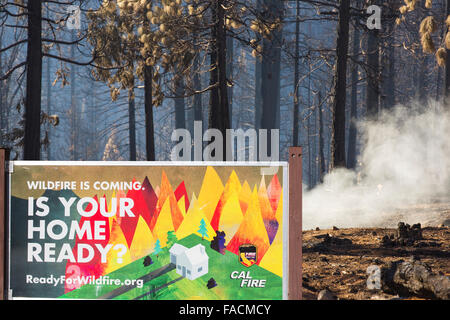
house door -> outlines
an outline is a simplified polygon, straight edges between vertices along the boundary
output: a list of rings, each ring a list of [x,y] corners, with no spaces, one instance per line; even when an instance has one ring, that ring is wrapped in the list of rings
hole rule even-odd
[[[182,268],[182,276],[185,277],[186,277],[186,268],[184,265]]]

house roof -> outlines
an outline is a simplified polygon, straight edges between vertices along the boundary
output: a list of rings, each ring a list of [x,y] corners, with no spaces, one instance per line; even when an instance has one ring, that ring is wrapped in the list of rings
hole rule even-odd
[[[196,265],[197,263],[202,262],[205,260],[209,259],[208,255],[206,253],[205,248],[203,245],[199,244],[197,245],[184,251],[183,255],[185,255],[187,259],[192,265]]]
[[[179,244],[175,243],[169,250],[170,254],[178,255],[187,250],[188,250],[187,248]]]

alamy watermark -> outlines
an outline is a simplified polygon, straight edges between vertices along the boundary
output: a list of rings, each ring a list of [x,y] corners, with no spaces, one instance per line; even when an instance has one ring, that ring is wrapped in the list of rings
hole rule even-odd
[[[274,166],[263,168],[261,173],[269,175],[277,172],[278,168],[276,164],[279,160],[279,129],[274,129],[270,130],[264,129],[256,130],[252,128],[245,131],[242,129],[227,129],[224,138],[221,131],[217,129],[208,129],[203,133],[202,121],[194,121],[193,138],[190,131],[186,129],[176,129],[172,132],[171,141],[176,143],[172,149],[170,157],[172,161],[255,161],[274,162]],[[224,149],[226,153],[224,157]]]
[[[367,8],[366,13],[370,15],[367,19],[366,24],[368,29],[371,30],[375,29],[380,30],[381,28],[381,20],[382,10],[380,6],[376,5],[372,5]]]
[[[377,5],[370,5],[366,10],[367,15],[371,15],[367,19],[366,24],[369,30],[377,29],[381,29],[381,22],[382,8]],[[79,6],[73,5],[67,6],[66,12],[68,16],[66,23],[67,29],[77,29],[75,30],[81,29],[81,10]]]

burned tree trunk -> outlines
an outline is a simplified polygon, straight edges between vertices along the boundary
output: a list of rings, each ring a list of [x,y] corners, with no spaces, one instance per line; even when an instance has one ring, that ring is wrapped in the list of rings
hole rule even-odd
[[[320,163],[319,170],[319,179],[320,183],[323,183],[323,179],[325,174],[325,154],[324,147],[325,149],[324,134],[324,130],[323,115],[324,111],[322,107],[322,95],[320,91],[318,93],[318,97],[319,105],[318,103],[319,111],[319,159]]]
[[[372,120],[376,119],[378,115],[379,101],[379,31],[376,29],[368,31],[367,48],[367,80],[366,97],[367,119]]]
[[[130,161],[136,161],[136,129],[135,100],[135,96],[134,89],[130,88],[128,92],[128,101],[129,131],[129,145]]]
[[[381,61],[381,82],[380,109],[389,110],[395,106],[396,100],[395,94],[396,86],[395,80],[396,58],[395,44],[396,36],[396,27],[395,20],[399,14],[400,0],[386,2],[383,6],[383,10],[381,36],[381,44],[382,50],[380,59]]]
[[[264,38],[262,41],[262,57],[260,91],[262,99],[261,104],[260,129],[267,129],[269,134],[274,130],[280,130],[280,86],[281,64],[282,30],[282,24],[275,30],[273,30],[269,39]],[[265,21],[269,23],[276,23],[276,21],[282,21],[283,15],[284,5],[283,1],[273,0],[262,0],[262,16]],[[267,149],[271,154],[273,158],[272,148],[273,149],[271,139],[267,139]],[[273,150],[275,153],[279,150]]]
[[[226,135],[226,129],[230,128],[229,102],[228,99],[227,74],[227,61],[226,54],[227,48],[225,18],[224,0],[216,0],[212,6],[212,12],[213,20],[215,23],[212,29],[212,38],[213,44],[210,56],[211,62],[210,83],[213,88],[210,93],[209,120],[209,129],[218,129],[224,138]],[[227,146],[225,142],[223,145],[223,160],[227,159]]]
[[[203,122],[203,114],[202,99],[202,95],[200,94],[196,94],[193,99],[194,117],[194,121],[199,121]],[[194,76],[194,90],[199,91],[201,87],[201,81],[200,76],[198,72],[196,72]],[[198,70],[199,64],[199,60],[198,56],[196,56],[194,62],[194,70]]]
[[[381,280],[382,288],[385,292],[397,294],[404,296],[414,295],[425,298],[448,300],[450,299],[450,277],[433,273],[430,267],[421,261],[412,259],[405,262],[401,261],[393,262],[386,268],[381,268]]]
[[[382,108],[386,110],[392,109],[395,105],[395,85],[395,47],[389,44],[385,50],[387,51],[383,56],[383,61],[382,65],[383,71],[383,103]],[[394,26],[392,23],[388,23],[388,32],[390,33],[387,38],[392,43],[394,39]]]
[[[76,94],[77,89],[76,86],[76,67],[73,63],[70,67],[70,106],[71,128],[71,138],[70,142],[71,154],[71,159],[76,162],[80,157],[78,148],[79,146],[79,127],[80,123],[79,118],[80,117]],[[70,49],[71,60],[75,58],[75,49],[73,45]],[[71,30],[72,42],[75,39],[74,30]]]
[[[351,74],[351,97],[350,124],[348,142],[348,151],[347,168],[352,169],[356,168],[357,157],[356,153],[357,153],[356,147],[357,143],[357,129],[356,125],[357,117],[358,90],[358,64],[354,62]],[[353,34],[353,56],[356,60],[359,53],[359,47],[360,38],[359,31],[354,27]]]
[[[28,1],[27,7],[28,15],[28,36],[26,72],[27,80],[26,90],[25,113],[24,148],[24,152],[23,156],[25,160],[40,160],[40,121],[41,113],[42,59],[42,6],[42,0]]]
[[[52,115],[51,86],[52,86],[51,75],[51,59],[47,59],[46,72],[46,102],[47,106],[46,111],[49,116]],[[48,136],[49,142],[46,147],[47,156],[47,160],[49,160],[52,158],[51,145],[52,140],[51,135],[51,126],[48,126],[48,130],[47,134]]]
[[[227,49],[226,53],[227,59],[227,80],[230,85],[229,84],[228,90],[229,120],[229,125],[231,129],[233,126],[233,120],[232,122],[233,114],[233,70],[234,48],[234,39],[231,37],[227,37],[227,44],[226,49]]]
[[[450,58],[448,58],[446,59],[445,68],[445,76],[444,95],[444,99],[447,100],[450,96]],[[450,0],[446,0],[446,9],[445,7],[446,13],[446,17],[450,15]],[[450,57],[450,50],[446,49],[446,53],[447,57]]]
[[[349,39],[350,2],[350,0],[339,0],[339,6],[338,31],[336,45],[336,62],[333,92],[333,103],[332,107],[334,112],[333,117],[333,140],[332,144],[333,148],[333,167],[346,167],[345,127],[346,115],[345,108],[346,104],[347,66],[347,59]]]
[[[299,146],[299,109],[300,105],[299,100],[300,96],[299,83],[299,65],[300,43],[300,20],[299,22],[300,16],[300,2],[301,1],[297,0],[296,7],[296,13],[295,36],[295,45],[294,78],[294,93],[293,128],[293,146]]]
[[[178,129],[182,129],[186,128],[185,102],[183,95],[185,90],[184,85],[184,79],[180,78],[175,80],[175,96],[176,96],[174,100],[175,110],[175,128]]]
[[[153,109],[153,92],[152,87],[153,69],[149,66],[145,67],[144,92],[145,119],[145,127],[146,149],[146,157],[147,161],[155,161],[155,155],[154,132]]]

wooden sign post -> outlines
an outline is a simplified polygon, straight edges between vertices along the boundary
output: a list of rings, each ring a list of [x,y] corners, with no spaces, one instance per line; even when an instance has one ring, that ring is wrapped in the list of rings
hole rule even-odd
[[[6,166],[9,159],[9,151],[2,148],[0,151],[0,210],[0,300],[5,300],[6,276],[6,243],[7,243],[6,238],[6,220],[7,212],[6,214],[7,204],[7,182]]]
[[[288,278],[288,300],[302,300],[302,147],[291,147],[289,150],[289,172],[288,176],[289,182],[289,226],[288,237],[289,235],[288,264],[289,271]]]

